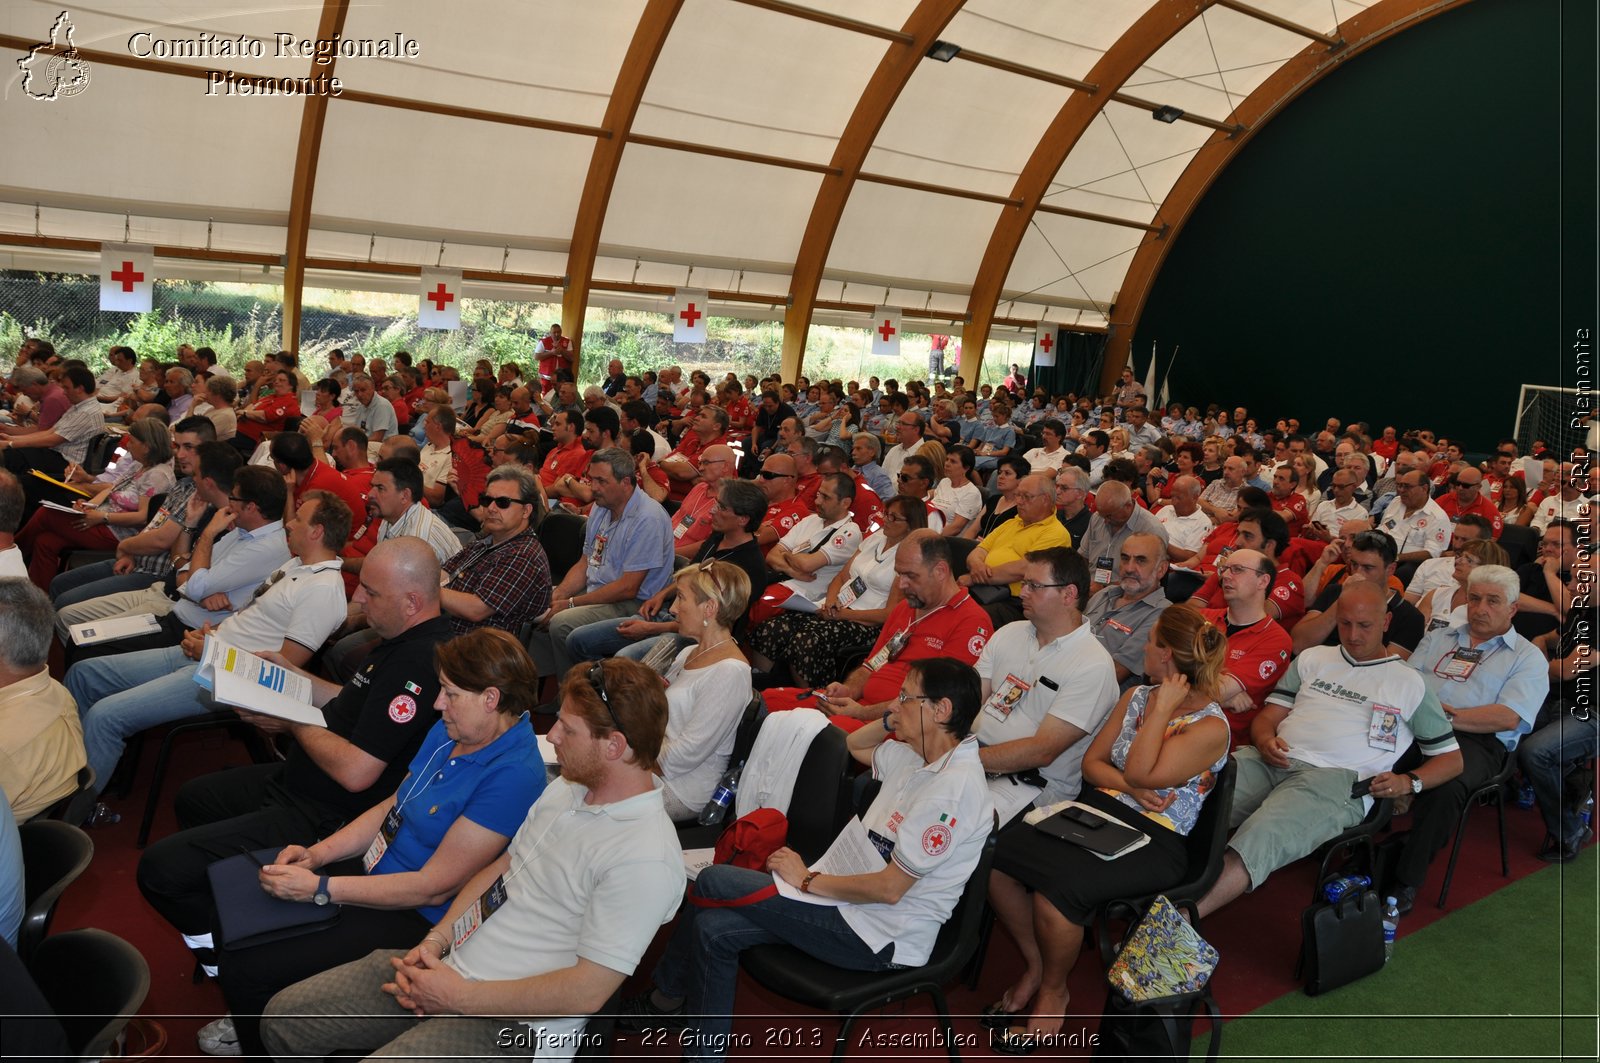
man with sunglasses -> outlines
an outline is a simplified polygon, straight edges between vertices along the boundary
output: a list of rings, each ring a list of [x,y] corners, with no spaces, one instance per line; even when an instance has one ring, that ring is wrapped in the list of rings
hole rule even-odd
[[[73,660],[181,644],[185,632],[220,622],[250,602],[256,589],[290,556],[282,521],[289,493],[281,475],[260,465],[237,468],[237,453],[225,459],[216,448],[234,449],[228,444],[210,442],[200,446],[197,489],[184,514],[185,528],[193,528],[190,557],[168,580],[141,590],[122,592],[86,601],[59,611],[56,626]],[[73,647],[68,629],[71,625],[145,614],[156,617],[161,629],[154,634],[118,639],[85,647]],[[214,515],[199,528],[208,506],[214,508]]]
[[[1395,478],[1396,497],[1378,517],[1377,526],[1397,541],[1397,561],[1401,564],[1417,564],[1442,554],[1448,540],[1451,520],[1430,496],[1430,483],[1422,470],[1409,467]]]
[[[542,629],[534,635],[529,647],[543,674],[564,675],[574,662],[567,643],[573,632],[584,625],[635,615],[643,603],[668,585],[673,571],[673,542],[671,522],[662,506],[637,487],[637,468],[632,456],[617,447],[596,452],[589,468],[595,504],[586,524],[583,553],[550,593],[549,609],[535,616]]]
[[[798,495],[798,467],[793,457],[785,452],[771,454],[763,463],[757,475],[757,484],[770,501],[767,516],[756,535],[764,554],[802,520],[811,514],[811,508]]]
[[[1499,540],[1503,527],[1503,520],[1498,508],[1482,493],[1484,474],[1479,470],[1470,466],[1463,466],[1454,475],[1450,482],[1451,491],[1437,501],[1440,509],[1453,521],[1463,514],[1476,513],[1490,520],[1493,539]]]
[[[533,474],[519,466],[505,466],[490,473],[481,500],[483,509],[482,536],[446,560],[440,602],[455,636],[479,627],[493,627],[514,633],[547,611],[550,603],[551,577],[545,552],[532,526],[539,509]]]

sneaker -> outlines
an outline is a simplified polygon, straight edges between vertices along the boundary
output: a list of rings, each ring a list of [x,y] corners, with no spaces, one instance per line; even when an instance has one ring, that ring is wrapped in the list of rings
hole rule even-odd
[[[203,1053],[213,1056],[241,1056],[242,1051],[232,1015],[215,1020],[203,1027],[197,1034],[198,1046]]]
[[[120,822],[121,818],[120,813],[114,812],[103,802],[96,802],[82,823],[83,829],[93,829],[112,826]]]

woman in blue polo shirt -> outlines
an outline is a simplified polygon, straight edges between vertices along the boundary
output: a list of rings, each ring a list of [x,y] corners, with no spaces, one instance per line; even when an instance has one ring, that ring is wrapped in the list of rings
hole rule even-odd
[[[265,1054],[259,1039],[259,1013],[278,990],[334,966],[365,956],[375,949],[407,946],[435,924],[465,882],[500,855],[546,784],[546,771],[527,715],[540,677],[521,643],[503,630],[481,627],[437,647],[434,658],[442,689],[435,706],[443,716],[428,734],[394,795],[311,847],[289,845],[259,874],[263,890],[285,900],[344,905],[340,917],[313,933],[240,950],[221,949],[219,979],[231,1013],[200,1031],[200,1049],[213,1055]],[[415,712],[400,695],[390,712]]]

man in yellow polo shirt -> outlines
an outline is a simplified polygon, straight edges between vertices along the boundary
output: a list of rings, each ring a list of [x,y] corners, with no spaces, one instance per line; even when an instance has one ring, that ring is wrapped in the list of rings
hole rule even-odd
[[[1026,562],[1025,555],[1032,551],[1058,546],[1072,547],[1071,535],[1055,516],[1055,485],[1052,475],[1032,474],[1023,479],[1016,492],[1016,515],[1001,525],[981,541],[967,559],[968,573],[960,578],[962,584],[969,587],[990,586],[997,588],[1008,585],[1011,598],[1018,598]],[[990,607],[1003,607],[1003,601],[984,603]],[[979,601],[995,596],[978,594]]]

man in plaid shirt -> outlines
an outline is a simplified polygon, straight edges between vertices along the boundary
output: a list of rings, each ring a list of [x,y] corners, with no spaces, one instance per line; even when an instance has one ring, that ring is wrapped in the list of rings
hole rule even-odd
[[[546,554],[532,527],[538,495],[532,472],[519,465],[504,465],[490,473],[481,500],[484,513],[482,528],[486,534],[451,557],[443,566],[444,581],[439,598],[453,636],[481,627],[495,627],[518,635],[523,625],[548,612],[551,600],[551,578]]]

